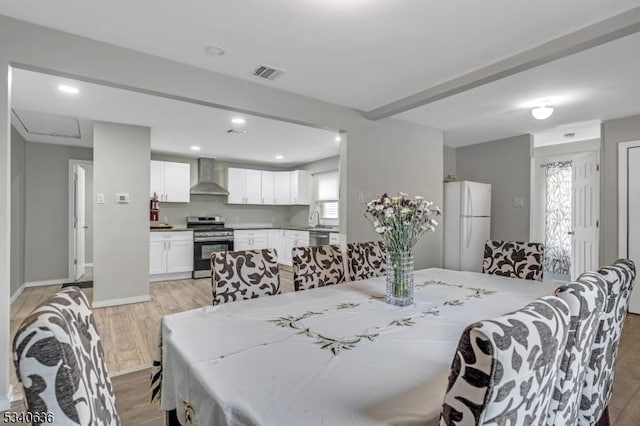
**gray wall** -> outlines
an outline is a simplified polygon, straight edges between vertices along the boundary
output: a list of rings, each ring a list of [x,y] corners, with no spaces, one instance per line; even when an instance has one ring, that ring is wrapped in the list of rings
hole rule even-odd
[[[12,126],[11,131],[11,279],[10,290],[12,297],[24,282],[25,256],[26,184],[26,172],[25,168],[26,148],[26,142],[16,130]]]
[[[442,131],[393,119],[386,119],[375,122],[368,120],[355,110],[283,91],[276,88],[181,64],[165,59],[5,17],[0,15],[0,40],[12,40],[0,45],[0,80],[8,81],[10,64],[22,64],[82,78],[176,95],[218,105],[225,105],[234,109],[342,131],[348,143],[341,145],[343,201],[341,208],[341,227],[351,241],[371,239],[373,235],[370,224],[362,215],[364,205],[358,202],[358,193],[373,195],[384,190],[422,193],[437,204],[442,205],[443,137]],[[0,235],[9,235],[10,225],[9,91],[7,85],[0,85],[0,162],[7,171],[0,175],[0,219]],[[2,241],[0,245],[0,314],[0,341],[0,350],[9,350],[9,321],[7,305],[9,294],[9,241]],[[427,236],[416,252],[416,266],[442,266],[442,234]],[[8,389],[9,361],[0,366],[0,404]],[[145,221],[148,214],[145,202]]]
[[[92,149],[30,142],[26,146],[26,220],[25,263],[25,282],[62,279],[68,278],[69,222],[69,159],[92,161],[93,157]]]
[[[528,241],[530,229],[530,178],[532,139],[531,135],[523,135],[516,137],[456,148],[456,160],[457,176],[459,180],[466,180],[492,184],[492,206],[491,239],[505,240]],[[524,207],[513,207],[513,198],[524,198]]]
[[[456,163],[456,148],[444,145],[443,154],[443,162],[444,166],[443,175],[445,176],[449,174],[457,174],[456,168],[457,170]]]
[[[141,301],[149,298],[149,212],[148,208],[150,177],[150,128],[100,122],[95,122],[94,127],[94,194],[105,194],[105,204],[95,204],[94,215],[95,230],[94,235],[94,306],[100,306]],[[115,198],[116,193],[129,193],[130,200],[128,204],[117,204]]]
[[[601,235],[601,251],[600,256],[602,264],[610,264],[618,258],[618,144],[622,142],[640,140],[640,115],[602,122],[601,183]]]

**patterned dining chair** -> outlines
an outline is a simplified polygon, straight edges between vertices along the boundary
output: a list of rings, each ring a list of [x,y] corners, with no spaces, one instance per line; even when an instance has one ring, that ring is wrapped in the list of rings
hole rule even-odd
[[[347,244],[347,261],[349,269],[350,280],[353,281],[368,279],[384,275],[386,270],[387,256],[383,241],[369,241],[371,242],[353,243]]]
[[[440,426],[503,425],[544,425],[552,395],[555,381],[569,331],[570,314],[566,302],[554,296],[544,296],[516,311],[490,320],[481,321],[470,325],[463,331],[451,368],[448,385],[440,418]]]
[[[490,240],[485,242],[482,272],[487,274],[491,274],[523,279],[542,281],[543,276],[543,271],[542,267],[544,254],[544,247],[542,243],[499,241]]]
[[[596,338],[591,351],[583,385],[578,422],[579,425],[609,424],[608,408],[612,397],[615,368],[615,363],[618,355],[620,339],[624,322],[628,308],[630,295],[633,288],[636,272],[634,263],[626,259],[619,259],[612,265],[601,268],[598,272],[606,282],[607,290],[607,300],[601,318]]]
[[[93,315],[85,296],[77,287],[69,287],[53,295],[37,308],[21,323],[13,342],[14,362],[18,379],[22,383],[26,399],[27,411],[41,416],[45,413],[51,413],[56,425],[85,425],[110,426],[121,425],[116,409],[115,396],[106,366],[102,343],[98,333]]]
[[[306,247],[296,247],[292,249],[294,284],[295,291],[306,290],[319,287],[338,284],[345,281],[345,275],[342,252],[339,246],[335,245],[322,245],[324,246]]]
[[[574,282],[565,284],[556,289],[555,295],[564,300],[568,304],[570,313],[570,330],[562,358],[547,418],[547,425],[556,426],[577,425],[580,403],[580,397],[590,355],[597,333],[606,299],[606,282],[600,274],[594,273],[584,273]]]
[[[275,249],[262,249],[258,250],[227,252],[214,252],[211,257],[212,277],[213,305],[280,294],[280,282],[277,253]]]

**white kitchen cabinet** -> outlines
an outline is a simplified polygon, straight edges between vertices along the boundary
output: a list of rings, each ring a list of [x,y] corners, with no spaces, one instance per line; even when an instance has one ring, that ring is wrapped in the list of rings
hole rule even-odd
[[[309,246],[309,231],[285,230],[284,233],[285,242],[284,253],[282,257],[282,263],[289,266],[292,266],[292,249],[296,247]]]
[[[298,170],[290,172],[290,203],[296,205],[309,205],[311,201],[311,182],[309,172],[301,170]]]
[[[190,272],[193,270],[193,233],[189,231],[168,231],[164,232],[152,232],[150,236],[150,275],[156,275],[177,273]]]
[[[275,204],[274,195],[274,177],[273,172],[269,171],[261,171],[261,204],[270,205]]]
[[[234,230],[234,251],[253,250],[268,249],[268,230]]]
[[[261,170],[229,168],[228,171],[227,190],[229,191],[228,204],[262,204],[262,187]]]
[[[291,204],[291,172],[286,171],[282,172],[273,172],[274,184],[274,204],[281,205],[287,205]]]
[[[156,194],[160,202],[190,202],[190,164],[186,163],[182,163],[159,161],[152,160],[150,166],[150,196]]]
[[[268,248],[275,249],[280,263],[285,251],[285,245],[284,230],[280,229],[272,229],[267,231],[268,235]]]

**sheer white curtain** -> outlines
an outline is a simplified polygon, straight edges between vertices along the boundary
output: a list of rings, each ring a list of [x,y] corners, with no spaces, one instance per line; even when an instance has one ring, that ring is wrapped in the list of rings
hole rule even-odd
[[[545,250],[543,268],[545,272],[566,275],[570,275],[571,257],[571,237],[569,233],[571,229],[572,195],[572,161],[559,161],[541,165],[545,170],[546,201],[545,206]]]

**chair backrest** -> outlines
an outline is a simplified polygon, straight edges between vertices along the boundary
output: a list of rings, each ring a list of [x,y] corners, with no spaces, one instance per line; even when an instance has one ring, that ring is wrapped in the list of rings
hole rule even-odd
[[[214,252],[211,257],[212,277],[213,305],[280,294],[280,280],[276,249],[263,249],[258,250],[227,252]]]
[[[102,343],[95,324],[94,318],[84,294],[77,287],[70,287],[53,295],[31,313],[22,323],[13,341],[14,361],[18,378],[23,385],[27,404],[27,411],[34,413],[52,413],[56,425],[120,425],[120,420],[116,410],[115,397],[105,362]]]
[[[567,303],[554,296],[545,296],[516,311],[491,320],[481,321],[470,325],[463,332],[452,364],[448,386],[440,418],[440,425],[453,426],[493,424],[498,425],[544,425],[562,353],[567,340],[570,318]]]
[[[565,301],[569,307],[571,320],[569,334],[562,358],[548,415],[547,425],[561,426],[577,424],[580,404],[580,397],[592,347],[596,337],[606,299],[606,284],[603,278],[598,274],[582,274],[577,281],[563,285],[555,291],[555,295]]]
[[[313,288],[338,284],[345,281],[345,274],[341,249],[338,245],[322,245],[324,246],[304,247],[296,247],[292,249],[294,284],[295,291],[306,290]]]
[[[502,241],[496,241],[490,240],[485,243],[482,271],[484,273],[504,276],[523,279],[536,280],[541,281],[543,277],[543,271],[542,267],[544,254],[544,247],[542,243]]]
[[[347,244],[347,261],[349,269],[350,280],[354,281],[367,279],[384,275],[386,271],[387,254],[382,241],[369,241],[371,242],[353,243]]]
[[[619,259],[612,265],[601,268],[597,273],[605,280],[607,288],[607,298],[599,325],[597,334],[590,354],[590,358],[584,380],[580,404],[579,425],[596,424],[611,401],[613,386],[615,367],[623,325],[626,315],[636,273],[634,264],[631,260]]]

